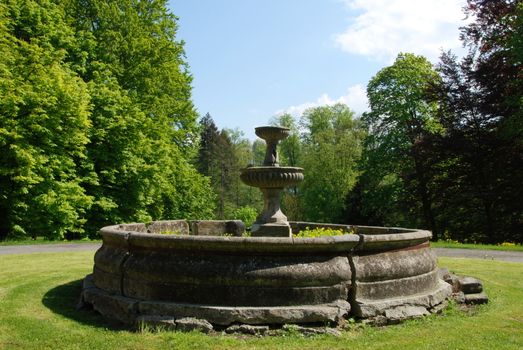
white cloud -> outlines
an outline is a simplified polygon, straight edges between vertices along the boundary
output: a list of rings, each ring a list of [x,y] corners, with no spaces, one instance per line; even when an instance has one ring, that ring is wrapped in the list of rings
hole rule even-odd
[[[275,115],[280,115],[284,113],[289,113],[298,119],[306,109],[326,105],[333,105],[337,103],[343,103],[358,114],[360,114],[368,109],[366,93],[365,89],[359,84],[357,84],[348,88],[346,94],[336,99],[332,98],[326,94],[322,94],[315,102],[307,102],[297,105],[291,106],[276,112]]]
[[[346,52],[370,57],[379,61],[392,62],[399,52],[410,52],[423,55],[432,61],[436,61],[442,51],[451,49],[460,51],[461,45],[459,38],[459,27],[466,24],[462,8],[465,4],[465,0],[345,0],[346,5],[352,10],[360,13],[354,19],[346,31],[335,36],[336,43]]]

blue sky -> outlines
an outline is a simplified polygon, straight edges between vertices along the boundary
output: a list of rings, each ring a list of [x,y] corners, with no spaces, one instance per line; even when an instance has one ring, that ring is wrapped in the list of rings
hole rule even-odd
[[[249,138],[254,139],[254,127],[267,124],[270,118],[279,113],[288,112],[298,117],[307,107],[344,102],[359,114],[366,109],[365,88],[369,79],[382,68],[391,64],[398,53],[402,51],[424,55],[435,63],[442,48],[460,51],[459,27],[465,24],[461,8],[465,2],[460,0],[207,0],[170,0],[170,10],[179,17],[178,39],[184,39],[187,58],[193,77],[193,100],[198,111],[202,116],[209,111],[219,128],[239,128]]]

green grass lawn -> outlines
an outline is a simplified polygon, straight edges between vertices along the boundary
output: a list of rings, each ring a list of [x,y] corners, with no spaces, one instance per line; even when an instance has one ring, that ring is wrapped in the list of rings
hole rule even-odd
[[[210,336],[198,333],[158,332],[134,332],[113,327],[95,312],[86,310],[76,311],[75,307],[80,291],[81,279],[92,270],[93,252],[79,252],[75,253],[45,253],[0,256],[0,349],[232,349],[384,349],[388,350],[427,349],[512,349],[523,349],[523,264],[482,260],[441,258],[440,264],[459,274],[471,275],[482,279],[491,300],[491,304],[479,307],[470,315],[451,309],[444,314],[385,328],[359,327],[344,332],[341,338],[326,335],[313,337],[308,337],[292,334],[262,338],[219,335]]]

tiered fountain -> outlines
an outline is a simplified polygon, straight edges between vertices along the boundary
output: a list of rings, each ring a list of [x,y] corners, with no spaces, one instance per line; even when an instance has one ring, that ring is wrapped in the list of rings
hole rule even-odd
[[[280,209],[280,194],[284,187],[295,184],[303,179],[302,168],[279,167],[276,146],[289,133],[289,129],[274,127],[256,128],[256,133],[267,141],[267,152],[263,166],[245,168],[240,176],[245,183],[260,188],[264,196],[264,208],[252,229],[252,237],[243,236],[244,226],[241,221],[195,221],[177,220],[115,225],[102,228],[103,246],[96,252],[93,273],[85,278],[81,299],[106,317],[132,325],[151,322],[162,322],[170,328],[182,327],[184,318],[200,319],[215,327],[228,327],[232,324],[274,324],[295,323],[301,324],[328,323],[334,324],[346,317],[366,318],[381,317],[414,317],[437,310],[451,292],[451,286],[439,279],[435,256],[429,248],[430,232],[424,230],[295,222],[289,222]],[[340,229],[348,233],[337,236],[299,239],[293,235],[306,227],[315,228],[319,227]],[[161,234],[167,231],[179,234]]]
[[[277,146],[280,140],[286,138],[289,134],[290,130],[286,128],[271,126],[259,127],[255,129],[256,135],[265,140],[267,145],[265,158],[263,166],[249,167],[242,170],[240,177],[243,182],[247,185],[260,188],[264,197],[264,207],[262,212],[258,217],[251,229],[252,236],[292,237],[292,231],[286,216],[282,212],[280,206],[280,199],[281,193],[285,187],[295,185],[303,180],[303,169],[296,167],[280,167]]]

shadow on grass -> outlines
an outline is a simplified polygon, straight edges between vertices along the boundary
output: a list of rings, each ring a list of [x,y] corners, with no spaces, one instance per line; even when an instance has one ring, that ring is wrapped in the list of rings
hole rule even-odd
[[[78,310],[78,304],[80,300],[80,296],[83,280],[76,280],[65,284],[54,287],[44,294],[42,301],[43,305],[45,306],[55,313],[82,324],[106,329],[117,330],[125,330],[128,329],[121,324],[104,319],[105,318],[90,307],[83,307]]]

